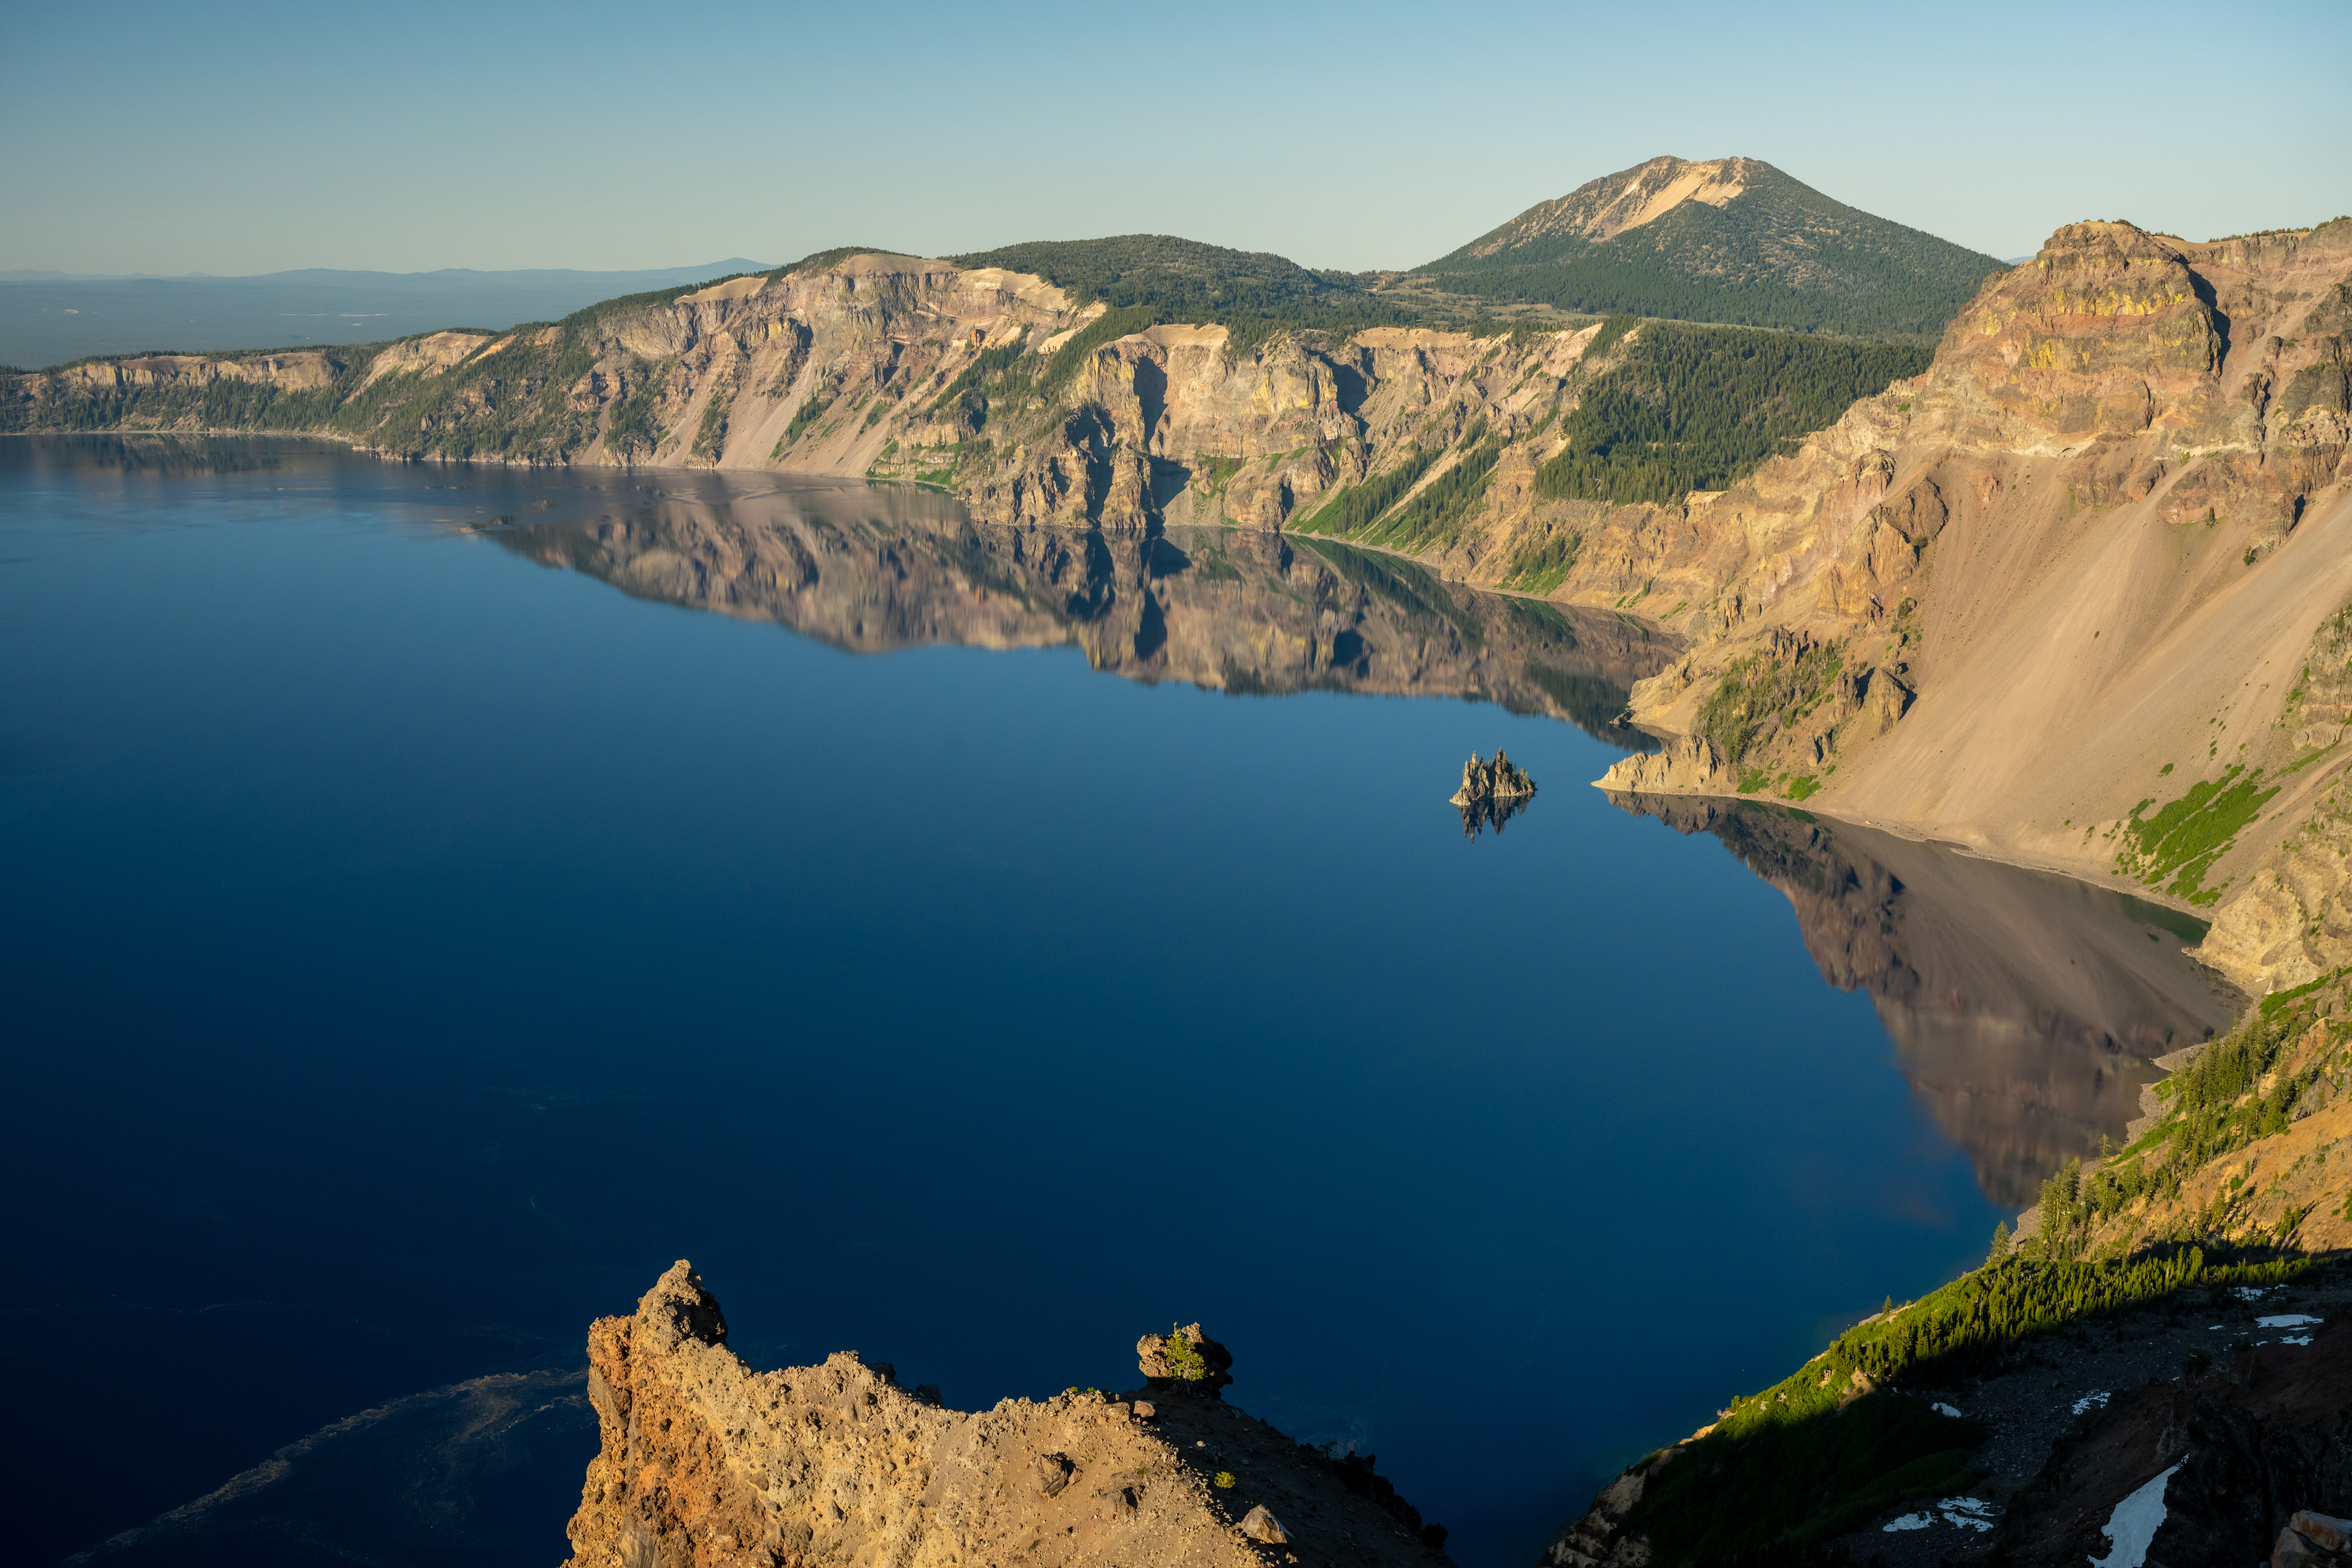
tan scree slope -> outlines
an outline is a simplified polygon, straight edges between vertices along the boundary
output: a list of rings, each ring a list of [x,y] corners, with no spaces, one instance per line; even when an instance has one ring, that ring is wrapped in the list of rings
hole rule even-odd
[[[1597,242],[1656,220],[1686,200],[1721,207],[1744,193],[1749,160],[1736,157],[1694,162],[1664,155],[1622,174],[1592,181],[1567,195],[1532,207],[1499,234],[1472,247],[1472,256],[1489,257],[1510,247],[1559,234],[1570,234]]]
[[[2257,992],[2352,959],[2352,925],[2336,906],[2352,830],[2334,805],[2352,661],[2335,613],[2352,604],[2352,221],[2309,232],[2195,246],[2109,222],[2063,228],[2033,261],[1993,280],[1949,329],[1927,374],[1855,405],[1839,424],[1723,496],[1691,498],[1681,548],[1629,538],[1692,605],[1684,623],[1702,639],[1690,660],[1635,691],[1643,721],[1687,737],[1663,757],[1619,763],[1608,786],[1638,791],[1796,795],[1833,813],[2099,879],[2146,881],[2145,893],[2218,913],[2205,956]],[[2202,784],[2247,781],[2279,791],[2191,878],[2120,862],[2130,823]]]

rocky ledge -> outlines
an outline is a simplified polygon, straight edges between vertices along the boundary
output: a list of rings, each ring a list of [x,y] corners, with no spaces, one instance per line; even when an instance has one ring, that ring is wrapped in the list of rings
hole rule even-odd
[[[840,1351],[819,1365],[756,1373],[726,1347],[726,1318],[688,1263],[679,1260],[640,1301],[633,1316],[601,1319],[590,1329],[588,1387],[602,1433],[569,1533],[574,1568],[798,1568],[821,1563],[886,1563],[917,1568],[996,1563],[1154,1565],[1445,1564],[1443,1527],[1424,1524],[1366,1456],[1334,1457],[1290,1438],[1221,1399],[1232,1357],[1195,1325],[1139,1343],[1147,1386],[1119,1396],[1074,1389],[1044,1400],[1009,1399],[976,1414],[943,1408],[934,1388],[902,1389],[891,1366]]]

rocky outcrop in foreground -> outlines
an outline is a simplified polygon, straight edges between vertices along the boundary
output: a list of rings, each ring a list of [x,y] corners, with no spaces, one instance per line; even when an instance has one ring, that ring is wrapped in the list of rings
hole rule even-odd
[[[1195,1325],[1141,1351],[1170,1391],[1155,1399],[1072,1390],[1042,1401],[1010,1398],[982,1413],[943,1409],[931,1388],[902,1389],[891,1366],[841,1351],[818,1365],[755,1373],[728,1348],[724,1313],[683,1259],[664,1274],[631,1316],[601,1319],[590,1329],[588,1384],[603,1439],[570,1527],[573,1568],[798,1568],[817,1563],[1173,1565],[1444,1564],[1443,1527],[1425,1525],[1364,1455],[1333,1458],[1195,1389],[1217,1388],[1231,1358]]]
[[[2059,1440],[2039,1479],[2010,1508],[2000,1531],[2019,1568],[2056,1568],[2105,1556],[2140,1523],[2148,1563],[2283,1563],[2299,1564],[2345,1561],[2326,1550],[2345,1541],[2331,1517],[2352,1511],[2352,1447],[2337,1429],[2352,1400],[2352,1324],[2332,1323],[2321,1332],[2278,1333],[2217,1363],[2191,1362],[2178,1382],[2157,1381],[2099,1404]]]
[[[1898,1483],[1860,1528],[1759,1554],[1768,1561],[1872,1563],[1882,1568],[1937,1568],[1957,1562],[2000,1561],[2025,1568],[2077,1568],[2086,1561],[2170,1565],[2263,1563],[2295,1568],[2338,1561],[2328,1517],[2352,1510],[2352,1451],[2339,1427],[2352,1403],[2352,1324],[2334,1320],[2347,1302],[2343,1281],[2314,1289],[2206,1290],[2097,1323],[2095,1330],[2043,1336],[1978,1376],[1952,1379],[1913,1395],[1879,1390],[1865,1398],[1933,1400],[1976,1445],[1968,1459],[1976,1476],[1961,1489],[1902,1496]],[[1660,1560],[1652,1550],[1659,1494],[1691,1464],[1714,1460],[1696,1438],[1648,1456],[1618,1477],[1545,1548],[1541,1568],[1629,1568]],[[1817,1440],[1828,1449],[1854,1414],[1829,1416]]]

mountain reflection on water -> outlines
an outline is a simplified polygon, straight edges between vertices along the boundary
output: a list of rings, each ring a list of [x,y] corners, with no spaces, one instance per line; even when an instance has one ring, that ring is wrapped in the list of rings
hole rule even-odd
[[[548,565],[570,567],[643,598],[775,623],[846,650],[868,654],[950,642],[993,648],[1081,646],[1094,668],[1143,682],[1179,680],[1239,696],[1316,691],[1485,699],[1519,714],[1562,718],[1621,750],[1655,750],[1654,739],[1617,722],[1632,683],[1663,668],[1681,648],[1677,640],[1629,616],[1476,591],[1441,580],[1407,560],[1317,540],[1224,529],[1087,534],[974,524],[950,499],[919,490],[867,487],[747,489],[714,479],[706,487],[682,482],[593,521],[528,522],[492,532],[503,547]]]
[[[2182,953],[2204,933],[2194,919],[2120,893],[1759,802],[1612,794],[1622,810],[1659,819],[1684,835],[1711,832],[1748,868],[1790,898],[1805,945],[1830,985],[1870,994],[1905,1076],[1947,1136],[1969,1153],[1986,1195],[2002,1204],[2031,1204],[2042,1181],[2069,1157],[2089,1154],[2141,1113],[2141,1089],[2162,1076],[2153,1058],[2228,1027],[2245,1002]]]
[[[636,597],[773,623],[851,652],[879,653],[924,645],[1082,647],[1093,668],[1147,683],[1172,679],[1242,696],[1326,691],[1488,700],[1517,713],[1562,719],[1620,749],[1654,749],[1654,739],[1617,722],[1632,684],[1665,667],[1681,645],[1633,618],[1445,584],[1412,562],[1318,540],[1218,529],[1087,534],[974,524],[951,499],[909,489],[799,484],[772,489],[729,476],[668,476],[660,488],[593,519],[501,524],[489,536],[518,555],[598,578]],[[2124,895],[1754,802],[1612,795],[1617,805],[1688,833],[1711,832],[1748,868],[1790,899],[1808,950],[1832,987],[1870,993],[1905,1076],[1997,1204],[2030,1204],[2046,1174],[2139,1115],[2141,1089],[2161,1076],[2152,1058],[2228,1026],[2242,1002],[2181,953],[2202,931],[2197,921]],[[1528,800],[1462,807],[1465,837],[1500,831]]]
[[[1467,1564],[1525,1563],[1615,1469],[1808,1354],[1812,1325],[1948,1279],[2042,1170],[2127,1118],[2149,1055],[2227,1020],[2160,917],[2106,894],[1753,805],[1665,801],[1655,814],[1720,835],[1737,859],[1618,812],[1596,790],[1626,689],[1676,652],[1633,619],[1473,592],[1390,557],[1247,532],[1077,535],[975,528],[941,495],[750,476],[383,463],[317,443],[47,437],[0,442],[0,832],[24,1116],[1,1149],[21,1232],[0,1292],[32,1350],[13,1363],[28,1561],[552,1563],[596,1438],[581,1394],[580,1333],[683,1254],[713,1279],[754,1365],[800,1365],[847,1346],[885,1355],[963,1406],[1130,1378],[1138,1330],[1204,1315],[1244,1356],[1240,1402],[1300,1438],[1371,1449]],[[1446,802],[1465,755],[1503,744],[1545,787],[1503,841],[1465,846]],[[1796,959],[1777,887],[1832,985],[1869,990],[1875,1018]]]

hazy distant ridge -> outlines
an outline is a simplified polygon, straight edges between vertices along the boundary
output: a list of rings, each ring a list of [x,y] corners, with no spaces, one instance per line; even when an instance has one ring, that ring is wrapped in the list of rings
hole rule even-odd
[[[411,273],[303,268],[249,277],[77,276],[55,271],[0,271],[0,363],[29,367],[62,363],[90,355],[144,352],[364,343],[459,324],[498,330],[528,321],[555,320],[605,299],[764,268],[772,265],[738,258],[692,267],[612,271],[545,268],[488,271],[458,268]]]

